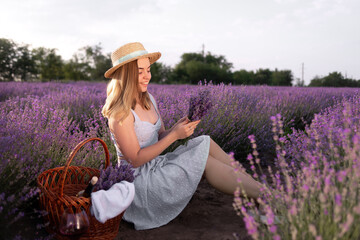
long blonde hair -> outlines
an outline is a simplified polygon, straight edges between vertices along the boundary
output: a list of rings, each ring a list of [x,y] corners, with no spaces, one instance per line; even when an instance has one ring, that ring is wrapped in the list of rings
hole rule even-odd
[[[120,67],[113,73],[112,80],[108,83],[107,88],[107,96],[105,104],[102,109],[102,114],[105,118],[109,118],[113,117],[121,124],[123,120],[127,117],[130,112],[130,109],[134,109],[136,104],[136,97],[138,97],[140,106],[147,110],[151,109],[150,108],[150,98],[148,92],[141,92],[138,80],[138,68],[137,61],[133,61]]]

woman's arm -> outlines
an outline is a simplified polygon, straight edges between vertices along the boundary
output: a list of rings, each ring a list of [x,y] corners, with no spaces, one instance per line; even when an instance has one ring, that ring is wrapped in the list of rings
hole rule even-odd
[[[162,119],[161,118],[161,123],[162,123],[161,127],[159,131],[159,140],[163,138],[169,134],[179,123],[183,122],[187,123],[191,122],[187,119],[187,116],[186,116],[182,118],[169,129],[165,130],[164,124]]]
[[[185,138],[193,134],[195,128],[198,122],[187,123],[183,122],[177,125],[165,136],[160,140],[156,143],[150,146],[141,149],[135,132],[134,125],[134,116],[130,113],[124,120],[121,124],[113,118],[109,119],[109,126],[114,135],[116,141],[120,149],[126,160],[130,163],[135,167],[141,166],[159,155],[174,142],[179,139]]]
[[[160,140],[169,134],[174,128],[178,124],[181,122],[186,121],[187,124],[189,121],[186,116],[182,118],[169,129],[165,130],[165,126],[160,114],[159,109],[158,111],[157,103],[154,97],[153,98],[156,106],[157,111],[159,114],[159,116],[161,120],[161,127],[158,133],[158,139]]]
[[[169,134],[172,130],[172,128],[165,130],[164,124],[162,118],[161,121],[161,127],[159,131],[158,138],[160,140]]]

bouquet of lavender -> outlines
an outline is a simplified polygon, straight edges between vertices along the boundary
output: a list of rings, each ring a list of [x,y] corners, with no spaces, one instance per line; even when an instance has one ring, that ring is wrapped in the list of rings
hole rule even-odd
[[[121,164],[118,166],[117,164],[114,169],[111,165],[105,169],[101,169],[99,178],[97,183],[96,186],[98,190],[106,190],[110,189],[112,185],[120,182],[123,181],[133,182],[135,177],[134,175],[134,171],[133,167],[129,164]]]
[[[188,117],[190,121],[195,121],[199,120],[208,113],[212,106],[212,103],[209,90],[204,90],[199,92],[197,96],[191,96],[189,104],[189,108]]]
[[[208,90],[203,90],[198,92],[198,94],[190,97],[188,116],[188,117],[190,121],[196,121],[202,119],[209,111],[213,105],[211,100],[210,91]],[[190,137],[181,140],[181,144],[183,144],[187,145],[188,141],[189,141]]]

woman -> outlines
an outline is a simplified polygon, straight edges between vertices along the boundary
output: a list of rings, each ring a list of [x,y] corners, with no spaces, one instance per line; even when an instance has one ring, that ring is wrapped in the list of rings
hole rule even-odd
[[[203,175],[213,187],[227,194],[233,194],[238,185],[237,180],[238,176],[231,165],[231,159],[209,136],[203,135],[190,140],[186,146],[182,145],[175,150],[164,155],[159,155],[176,140],[183,139],[192,135],[200,121],[190,122],[187,117],[182,118],[170,129],[166,129],[159,113],[155,99],[147,90],[151,77],[150,68],[152,63],[158,60],[161,56],[160,52],[148,53],[141,43],[129,43],[117,49],[111,56],[113,67],[105,73],[105,77],[112,78],[107,88],[107,100],[101,112],[108,120],[110,130],[117,152],[119,163],[124,164],[130,163],[135,168],[135,172],[140,174],[135,178],[135,197],[132,203],[125,212],[124,217],[126,221],[133,222],[136,230],[155,228],[166,224],[176,217],[186,206],[194,193]],[[247,196],[255,199],[259,196],[262,185],[246,174],[239,173]]]

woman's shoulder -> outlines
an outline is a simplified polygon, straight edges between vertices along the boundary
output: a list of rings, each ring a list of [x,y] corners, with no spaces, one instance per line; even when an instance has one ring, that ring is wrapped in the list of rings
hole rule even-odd
[[[133,114],[131,112],[131,110],[130,110],[125,118],[121,121],[120,118],[119,114],[114,116],[112,116],[108,119],[108,123],[110,128],[110,130],[114,130],[112,129],[123,126],[125,127],[133,124],[135,119]]]

